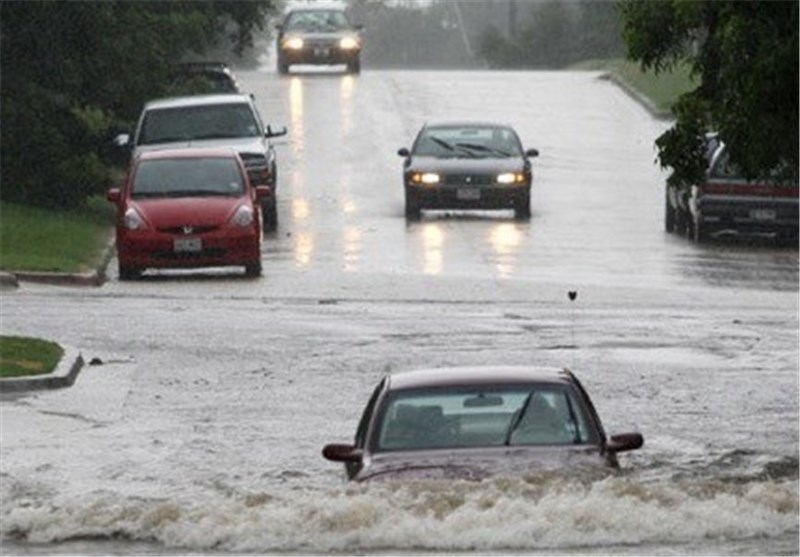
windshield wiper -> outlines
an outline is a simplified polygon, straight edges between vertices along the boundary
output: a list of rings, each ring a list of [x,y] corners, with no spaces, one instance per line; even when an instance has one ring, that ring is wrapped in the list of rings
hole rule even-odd
[[[525,399],[517,414],[513,418],[506,433],[504,441],[504,445],[509,446],[512,435],[521,422],[527,411],[535,391],[531,391]]]
[[[504,157],[508,157],[512,156],[511,154],[502,150],[485,146],[483,145],[468,143],[457,143],[456,146],[474,150],[484,152],[494,153]]]

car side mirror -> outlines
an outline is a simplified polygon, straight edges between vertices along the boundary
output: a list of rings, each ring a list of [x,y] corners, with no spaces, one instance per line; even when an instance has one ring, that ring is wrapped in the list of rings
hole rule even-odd
[[[539,155],[539,151],[536,149],[531,148],[525,151],[526,158],[527,157],[532,158],[540,156]]]
[[[106,193],[106,197],[107,201],[114,203],[119,203],[121,196],[121,192],[119,188],[110,188]]]
[[[410,156],[410,152],[409,149],[405,148],[402,148],[397,151],[398,156],[406,157],[406,158]]]
[[[322,454],[325,459],[337,462],[361,462],[363,451],[354,447],[353,445],[345,444],[328,444],[323,447]]]
[[[130,142],[130,134],[118,134],[113,140],[114,145],[118,147],[123,147],[127,146]]]
[[[272,189],[270,186],[262,185],[256,185],[255,188],[255,200],[258,201],[272,197]]]
[[[289,132],[285,126],[281,128],[275,129],[268,125],[266,130],[265,137],[270,138],[278,137],[286,135]]]
[[[643,436],[639,433],[623,433],[625,434],[612,435],[607,444],[607,449],[611,452],[617,453],[639,449],[643,446],[644,441]]]

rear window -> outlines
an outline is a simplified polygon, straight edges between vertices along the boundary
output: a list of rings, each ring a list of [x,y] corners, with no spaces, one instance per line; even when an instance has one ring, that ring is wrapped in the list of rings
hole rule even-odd
[[[230,103],[226,104],[165,108],[148,110],[143,118],[138,144],[143,145],[190,141],[194,140],[256,137],[261,135],[259,123],[248,103]]]
[[[161,159],[141,161],[137,167],[131,188],[131,198],[163,197],[222,196],[241,196],[245,190],[245,183],[237,161],[232,158],[182,158],[178,159]]]

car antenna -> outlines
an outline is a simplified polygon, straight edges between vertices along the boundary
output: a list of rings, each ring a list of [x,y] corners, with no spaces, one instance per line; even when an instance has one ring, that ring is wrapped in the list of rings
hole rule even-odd
[[[571,290],[567,292],[567,295],[571,305],[570,315],[571,337],[571,344],[573,359],[572,364],[573,370],[575,367],[575,353],[577,350],[577,346],[575,342],[575,316],[574,303],[577,298],[578,293],[577,290]]]

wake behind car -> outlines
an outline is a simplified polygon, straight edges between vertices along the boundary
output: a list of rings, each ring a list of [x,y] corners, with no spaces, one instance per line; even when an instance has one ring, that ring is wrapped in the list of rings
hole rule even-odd
[[[295,64],[336,65],[345,64],[349,73],[359,73],[361,69],[361,37],[359,32],[363,26],[352,24],[344,8],[332,8],[302,7],[288,11],[282,23],[276,25],[277,33],[276,49],[277,53],[277,69],[280,74],[288,73],[290,66]]]
[[[800,195],[797,182],[783,178],[776,170],[774,177],[758,180],[747,180],[730,160],[727,148],[716,134],[709,134],[703,139],[708,165],[705,182],[688,186],[670,183],[666,185],[665,208],[665,228],[667,232],[679,232],[685,234],[696,242],[702,242],[718,235],[768,235],[797,240]]]
[[[232,149],[183,149],[142,152],[133,162],[123,187],[109,190],[106,198],[117,206],[116,240],[120,280],[137,279],[145,269],[214,267],[221,266],[243,266],[248,277],[261,275],[261,228],[258,203],[271,193],[267,186],[251,186],[242,159]]]
[[[531,158],[538,156],[537,149],[524,150],[516,132],[509,125],[477,122],[451,122],[426,125],[419,131],[411,149],[401,148],[397,153],[404,158],[403,171],[406,217],[416,219],[424,209],[513,209],[517,218],[530,218],[530,197],[532,178]]]
[[[163,149],[221,147],[236,149],[244,163],[252,184],[269,186],[273,194],[262,198],[264,229],[274,229],[277,225],[277,157],[274,147],[269,139],[286,135],[286,128],[274,130],[269,126],[264,125],[253,100],[249,95],[237,94],[219,94],[176,97],[150,101],[144,106],[132,142],[129,134],[118,135],[116,143],[121,146],[132,146],[132,161],[145,152]]]
[[[353,444],[329,444],[322,449],[325,459],[344,463],[348,478],[357,481],[381,479],[478,479],[501,475],[517,476],[554,469],[576,469],[605,470],[619,467],[617,453],[638,449],[644,442],[640,433],[630,433],[607,437],[591,400],[579,381],[570,371],[553,368],[514,366],[462,367],[418,370],[386,376],[374,390],[358,424]]]

